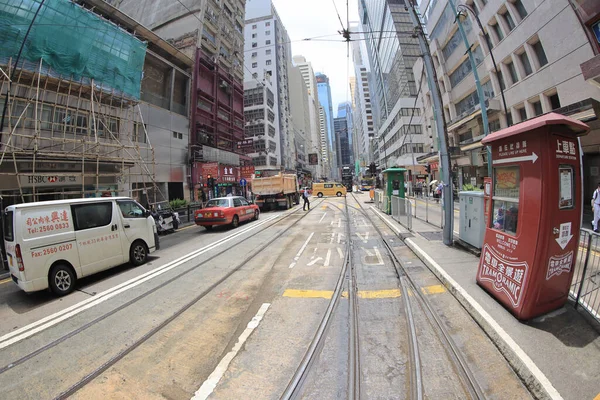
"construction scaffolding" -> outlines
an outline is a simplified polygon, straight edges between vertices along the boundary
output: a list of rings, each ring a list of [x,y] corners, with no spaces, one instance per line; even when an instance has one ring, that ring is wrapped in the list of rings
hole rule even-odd
[[[6,35],[0,41],[0,111],[6,106],[6,114],[0,134],[0,193],[4,204],[68,198],[123,195],[136,198],[144,204],[165,200],[156,186],[154,150],[150,142],[139,105],[140,84],[147,45],[112,23],[66,0],[50,0],[41,5],[39,1],[0,0],[0,21],[8,22],[0,29]],[[32,28],[29,36],[23,35],[24,26],[29,23]],[[22,51],[22,58],[15,66],[15,56]],[[38,6],[40,10],[37,19],[33,12]]]

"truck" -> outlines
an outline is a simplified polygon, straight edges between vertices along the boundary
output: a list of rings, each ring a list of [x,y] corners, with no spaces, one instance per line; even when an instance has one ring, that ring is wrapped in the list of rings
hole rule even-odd
[[[299,204],[299,187],[296,175],[292,174],[280,174],[273,176],[252,179],[252,190],[255,196],[255,204],[258,205],[261,211],[274,209],[278,208],[283,209],[287,209],[291,208],[293,204]]]

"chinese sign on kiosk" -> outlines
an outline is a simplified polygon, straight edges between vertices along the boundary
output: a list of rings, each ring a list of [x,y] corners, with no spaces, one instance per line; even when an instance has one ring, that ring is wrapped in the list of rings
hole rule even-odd
[[[477,283],[494,297],[519,319],[526,320],[561,307],[567,300],[578,248],[577,237],[580,227],[581,199],[581,175],[577,137],[588,133],[589,129],[585,124],[558,114],[551,113],[493,133],[483,139],[482,143],[492,146],[493,175],[490,189],[485,192],[487,226],[477,276]]]

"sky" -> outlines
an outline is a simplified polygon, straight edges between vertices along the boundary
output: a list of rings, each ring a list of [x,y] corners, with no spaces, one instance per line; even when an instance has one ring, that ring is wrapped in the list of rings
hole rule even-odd
[[[292,49],[292,55],[303,55],[312,65],[315,73],[320,72],[325,74],[329,77],[333,101],[334,116],[337,116],[337,107],[340,102],[351,101],[348,82],[348,76],[354,76],[354,68],[352,62],[352,55],[350,47],[349,67],[347,71],[346,43],[339,33],[342,27],[334,6],[334,1],[343,23],[343,27],[347,29],[346,0],[273,0],[276,9],[290,37]],[[358,0],[348,0],[350,21],[358,21]],[[317,41],[302,41],[302,39],[326,36]]]

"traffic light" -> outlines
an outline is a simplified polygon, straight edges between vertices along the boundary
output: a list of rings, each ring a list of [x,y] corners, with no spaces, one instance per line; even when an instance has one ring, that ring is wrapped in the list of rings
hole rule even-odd
[[[207,178],[207,186],[209,187],[213,187],[213,179],[210,173],[209,175],[208,173]]]
[[[428,163],[426,166],[426,170],[427,174],[430,174],[431,172],[431,167]]]
[[[376,174],[376,167],[375,163],[371,163],[369,166],[369,170],[372,175]]]

